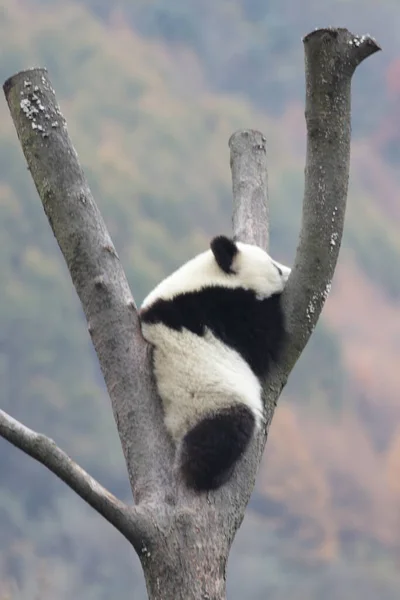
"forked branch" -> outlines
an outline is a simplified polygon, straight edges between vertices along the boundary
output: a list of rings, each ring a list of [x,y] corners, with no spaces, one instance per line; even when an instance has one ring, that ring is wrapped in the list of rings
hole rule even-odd
[[[357,66],[366,58],[381,49],[371,36],[357,36],[344,29],[325,28],[314,31],[304,37],[306,76],[306,98],[307,152],[305,174],[305,186],[301,230],[294,266],[284,296],[285,311],[289,332],[284,358],[279,366],[279,379],[284,383],[314,329],[329,291],[337,261],[342,238],[348,187],[351,128],[351,78]],[[230,140],[234,206],[233,220],[235,233],[243,240],[267,248],[268,241],[267,226],[268,207],[266,165],[266,139],[260,132],[249,130],[235,133]],[[278,383],[276,390],[282,389]]]
[[[267,427],[253,442],[228,484],[206,496],[192,494],[174,481],[172,448],[163,425],[161,405],[155,393],[146,345],[141,336],[135,305],[119,260],[81,169],[45,70],[37,69],[17,74],[5,83],[4,90],[22,147],[49,221],[64,256],[83,307],[110,396],[137,507],[133,513],[97,484],[48,439],[31,432],[2,413],[0,434],[50,468],[108,519],[139,548],[147,533],[153,550],[141,559],[151,600],[203,597],[225,599],[225,566],[230,546],[243,517],[253,486],[276,403],[289,374],[309,338],[320,314],[336,265],[342,236],[348,183],[350,146],[350,82],[356,65],[380,48],[371,37],[356,37],[345,29],[322,29],[305,36],[307,151],[302,227],[294,267],[284,294],[284,306],[288,327],[288,335],[283,358],[264,386]],[[244,241],[268,247],[268,221],[266,141],[262,133],[248,130],[235,133],[230,140],[234,206],[234,235]],[[127,536],[120,524],[132,515],[134,536]],[[55,468],[61,461],[62,469]]]
[[[69,137],[65,120],[60,110],[45,69],[33,69],[15,75],[5,82],[4,91],[24,154],[50,224],[64,257],[82,305],[111,400],[133,492],[136,502],[155,493],[168,493],[168,482],[171,470],[171,448],[163,425],[161,407],[154,390],[147,347],[141,335],[135,304],[121,264],[99,210],[92,196],[76,152]]]
[[[314,31],[304,38],[306,72],[306,104],[307,148],[302,223],[295,261],[283,298],[286,318],[289,333],[281,362],[266,383],[264,393],[267,421],[266,434],[256,442],[249,458],[250,464],[242,465],[240,479],[250,483],[253,471],[259,463],[276,403],[290,373],[306,344],[317,322],[329,291],[339,252],[343,231],[349,175],[351,124],[351,79],[357,65],[380,48],[370,36],[357,36],[344,29],[327,28]],[[235,133],[230,140],[234,208],[233,213],[234,233],[242,240],[268,249],[268,209],[266,149],[266,138],[259,131],[247,130]]]

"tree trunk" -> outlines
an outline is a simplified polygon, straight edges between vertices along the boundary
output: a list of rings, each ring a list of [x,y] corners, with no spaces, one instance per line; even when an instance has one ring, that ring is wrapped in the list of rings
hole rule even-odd
[[[0,435],[47,466],[120,531],[134,547],[142,563],[150,600],[224,600],[226,596],[226,568],[230,547],[243,518],[253,487],[277,401],[290,372],[313,331],[329,291],[338,256],[345,214],[349,168],[350,140],[350,86],[352,74],[360,62],[380,48],[370,36],[355,36],[346,30],[329,28],[315,31],[305,37],[307,152],[302,226],[294,267],[283,295],[283,305],[288,329],[281,361],[272,370],[263,388],[266,426],[253,440],[230,480],[220,489],[210,494],[196,494],[184,487],[177,474],[173,447],[164,426],[161,404],[155,389],[148,348],[141,334],[139,318],[122,266],[89,188],[45,69],[35,69],[17,74],[4,83],[4,90],[25,156],[50,224],[64,256],[83,308],[109,393],[135,501],[135,507],[126,506],[98,484],[49,439],[32,431],[0,410]],[[268,223],[266,138],[258,131],[246,130],[232,135],[230,142],[234,208],[234,234],[243,241],[266,247],[268,243]]]
[[[226,600],[226,568],[228,551],[216,536],[204,535],[204,529],[202,535],[197,531],[187,532],[189,535],[172,535],[170,540],[164,540],[152,551],[143,554],[141,561],[145,576],[149,600]]]

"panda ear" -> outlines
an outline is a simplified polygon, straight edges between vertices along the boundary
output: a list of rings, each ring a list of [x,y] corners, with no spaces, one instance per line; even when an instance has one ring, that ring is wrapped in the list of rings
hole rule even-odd
[[[219,236],[214,238],[211,242],[210,246],[213,253],[216,261],[219,266],[225,273],[230,274],[234,273],[232,266],[233,261],[235,257],[239,251],[237,246],[235,242],[231,239],[225,236]]]

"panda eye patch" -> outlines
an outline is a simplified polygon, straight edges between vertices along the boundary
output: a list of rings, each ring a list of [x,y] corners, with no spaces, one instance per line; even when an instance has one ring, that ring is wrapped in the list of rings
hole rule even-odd
[[[280,276],[284,275],[283,274],[282,270],[279,266],[274,263],[273,263],[277,270]]]

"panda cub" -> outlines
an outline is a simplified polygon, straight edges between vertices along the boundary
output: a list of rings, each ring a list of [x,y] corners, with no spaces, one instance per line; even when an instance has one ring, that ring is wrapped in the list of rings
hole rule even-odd
[[[206,491],[218,488],[229,480],[235,465],[246,449],[256,429],[263,424],[262,380],[268,373],[271,363],[277,360],[285,331],[281,302],[281,295],[290,273],[290,269],[278,263],[259,247],[234,241],[224,236],[218,236],[211,241],[210,249],[192,259],[160,283],[145,299],[140,310],[141,327],[144,338],[153,346],[153,368],[159,395],[163,403],[166,427],[176,444],[180,469],[186,485],[198,491]]]

